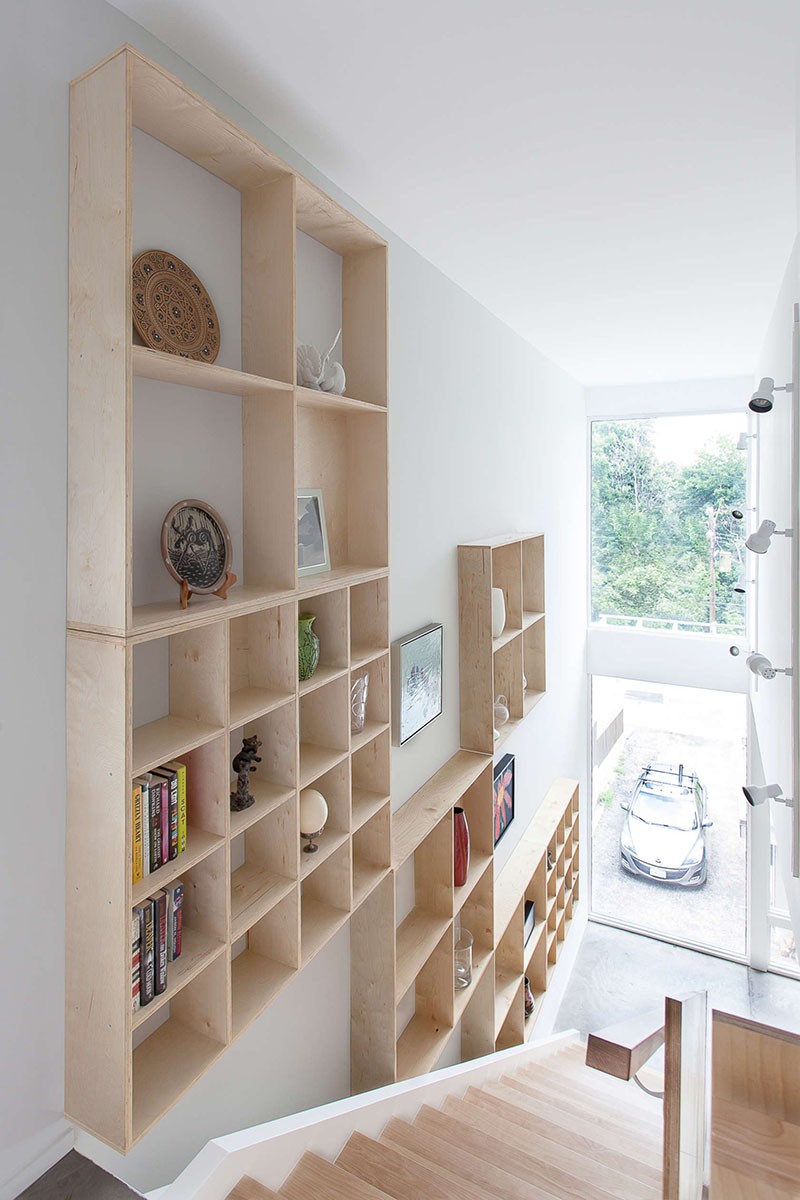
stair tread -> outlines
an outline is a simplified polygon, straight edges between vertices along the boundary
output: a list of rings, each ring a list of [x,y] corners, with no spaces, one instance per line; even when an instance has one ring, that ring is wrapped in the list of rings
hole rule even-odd
[[[390,1200],[386,1192],[365,1182],[337,1165],[311,1153],[306,1153],[279,1190],[279,1199],[288,1200]]]
[[[558,1162],[560,1156],[566,1156],[567,1162],[580,1160],[595,1169],[609,1168],[623,1173],[627,1180],[651,1189],[656,1195],[661,1196],[662,1171],[660,1162],[643,1163],[618,1147],[610,1147],[563,1129],[548,1121],[540,1121],[537,1126],[514,1124],[500,1107],[491,1111],[469,1101],[448,1097],[443,1110],[422,1108],[417,1119],[424,1127],[445,1129],[445,1122],[452,1122],[468,1131],[460,1136],[453,1129],[452,1138],[475,1140],[476,1134],[480,1136],[481,1154],[486,1144],[490,1155],[505,1163],[524,1165],[529,1158]]]
[[[553,1105],[522,1096],[522,1104],[510,1089],[499,1088],[495,1094],[482,1089],[469,1089],[464,1099],[470,1103],[502,1115],[509,1124],[509,1132],[521,1127],[524,1136],[526,1130],[538,1130],[547,1122],[551,1135],[557,1138],[559,1130],[567,1130],[594,1140],[600,1140],[611,1149],[623,1144],[627,1155],[652,1166],[661,1164],[661,1143],[648,1135],[641,1137],[630,1137],[623,1126],[558,1109]]]
[[[561,1064],[545,1060],[539,1063],[532,1063],[517,1069],[514,1074],[522,1078],[542,1077],[552,1082],[556,1082],[570,1089],[591,1090],[593,1094],[606,1097],[615,1103],[623,1103],[646,1112],[657,1111],[655,1101],[637,1089],[636,1084],[604,1073],[583,1064],[575,1063],[566,1068]],[[649,1074],[656,1075],[655,1071]]]
[[[559,1193],[532,1186],[472,1151],[479,1151],[483,1156],[483,1146],[477,1146],[473,1135],[470,1150],[420,1127],[416,1122],[412,1125],[393,1117],[384,1130],[380,1140],[390,1142],[415,1155],[419,1160],[436,1166],[451,1178],[468,1178],[488,1193],[503,1200],[556,1200]]]
[[[464,1112],[469,1106],[468,1101],[454,1101],[450,1097],[446,1103],[446,1111],[451,1115],[458,1111],[467,1117],[472,1132],[471,1143],[479,1146],[482,1158],[521,1179],[553,1190],[556,1195],[564,1194],[577,1200],[593,1200],[598,1197],[620,1200],[661,1200],[661,1184],[644,1182],[629,1174],[549,1141],[531,1129],[526,1130],[521,1141],[518,1136],[504,1137],[498,1115],[474,1106],[474,1112]]]
[[[277,1194],[250,1176],[243,1176],[234,1188],[228,1195],[227,1200],[278,1200]]]
[[[399,1149],[356,1132],[351,1135],[337,1159],[337,1164],[357,1178],[384,1188],[396,1200],[484,1200],[483,1192],[465,1181],[432,1172],[429,1166]]]
[[[628,1134],[632,1132],[641,1137],[661,1141],[661,1121],[653,1122],[610,1104],[604,1104],[590,1095],[569,1095],[549,1085],[532,1081],[522,1082],[516,1078],[507,1082],[498,1081],[485,1084],[486,1089],[491,1093],[498,1088],[504,1088],[503,1096],[508,1100],[508,1092],[515,1101],[520,1096],[524,1102],[548,1106],[558,1111],[582,1117]]]
[[[660,1129],[663,1121],[662,1106],[658,1100],[646,1096],[637,1089],[636,1084],[602,1076],[596,1078],[578,1078],[544,1070],[525,1068],[502,1078],[526,1086],[536,1086],[543,1089],[554,1090],[565,1098],[575,1099],[584,1104],[587,1099],[618,1112],[630,1113],[632,1117]],[[586,1074],[590,1076],[597,1074],[585,1067]]]

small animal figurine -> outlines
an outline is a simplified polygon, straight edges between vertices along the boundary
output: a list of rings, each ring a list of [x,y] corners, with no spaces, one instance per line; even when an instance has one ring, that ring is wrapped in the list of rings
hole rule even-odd
[[[236,792],[230,793],[230,805],[231,811],[236,812],[244,811],[255,803],[255,798],[249,790],[249,774],[256,770],[256,764],[262,761],[258,751],[262,744],[261,739],[254,735],[244,738],[242,747],[232,761],[232,767],[238,776]]]

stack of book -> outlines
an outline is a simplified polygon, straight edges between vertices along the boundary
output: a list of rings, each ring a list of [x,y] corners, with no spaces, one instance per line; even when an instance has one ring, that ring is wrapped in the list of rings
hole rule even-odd
[[[134,779],[132,790],[132,880],[134,884],[176,857],[186,849],[187,835],[187,785],[185,764],[173,761]]]
[[[181,953],[182,933],[183,881],[176,880],[143,902],[135,906],[132,913],[132,1006],[134,1010],[146,1005],[167,989],[168,963],[177,959]]]

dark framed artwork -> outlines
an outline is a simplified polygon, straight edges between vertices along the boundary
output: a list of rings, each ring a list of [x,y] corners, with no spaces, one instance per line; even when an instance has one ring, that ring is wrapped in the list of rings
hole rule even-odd
[[[494,766],[493,813],[494,847],[498,844],[514,819],[514,802],[515,760],[513,755],[507,754]]]
[[[442,674],[443,628],[441,624],[431,624],[397,640],[392,647],[393,729],[394,745],[402,745],[442,713]]]
[[[322,493],[321,489],[305,488],[297,491],[297,532],[298,554],[298,576],[303,576],[331,570],[327,531]]]

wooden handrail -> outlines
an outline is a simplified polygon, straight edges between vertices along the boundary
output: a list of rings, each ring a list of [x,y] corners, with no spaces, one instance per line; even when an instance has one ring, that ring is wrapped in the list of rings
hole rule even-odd
[[[665,1042],[664,1012],[656,1010],[616,1023],[590,1035],[587,1040],[586,1065],[626,1081],[631,1079]]]

